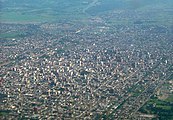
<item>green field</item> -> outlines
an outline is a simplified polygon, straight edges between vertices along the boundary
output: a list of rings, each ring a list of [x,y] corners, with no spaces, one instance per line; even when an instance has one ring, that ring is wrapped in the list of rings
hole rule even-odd
[[[13,39],[18,38],[22,36],[21,33],[16,32],[12,32],[10,33],[0,33],[0,38],[2,38]]]
[[[173,95],[171,95],[165,100],[168,102],[172,102],[173,104]]]
[[[173,99],[172,97],[167,99],[168,100],[160,100],[155,97],[152,97],[139,111],[146,114],[153,114],[157,116],[158,116],[159,120],[172,120],[173,118]]]
[[[33,15],[29,14],[22,14],[19,12],[3,12],[1,16],[1,21],[4,22],[8,22],[6,23],[11,22],[17,23],[24,22],[28,22],[32,23],[37,22],[43,22],[47,20],[52,20],[53,18],[53,16],[47,15],[48,16],[44,15],[46,16],[34,14]]]
[[[152,114],[156,115],[159,120],[172,120],[173,118],[173,94],[170,93],[170,89],[172,85],[167,82],[164,84],[163,84],[162,88],[161,88],[158,90],[163,92],[158,92],[157,95],[152,96],[150,100],[141,108],[140,109],[139,111],[142,113],[147,114]],[[159,97],[164,95],[165,96],[167,97],[161,98]]]

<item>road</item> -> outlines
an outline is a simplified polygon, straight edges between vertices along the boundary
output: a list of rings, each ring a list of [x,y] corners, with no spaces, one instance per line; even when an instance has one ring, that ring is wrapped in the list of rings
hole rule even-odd
[[[83,9],[83,13],[86,13],[87,10],[92,7],[96,5],[96,3],[100,0],[93,0],[88,6]]]

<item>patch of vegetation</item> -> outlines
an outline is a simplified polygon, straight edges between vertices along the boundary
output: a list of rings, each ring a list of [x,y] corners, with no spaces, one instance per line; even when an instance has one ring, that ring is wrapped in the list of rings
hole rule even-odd
[[[156,97],[152,96],[150,100],[141,108],[140,109],[139,111],[146,114],[152,114],[157,115],[159,120],[172,120],[173,118],[173,105],[172,101],[173,103],[172,99],[173,101],[173,96],[171,96],[171,98],[164,100],[160,100]]]
[[[0,116],[6,116],[12,111],[9,110],[0,110]]]
[[[24,36],[20,33],[16,32],[12,32],[10,33],[2,33],[0,34],[0,38],[9,39],[22,37]]]
[[[39,57],[40,58],[44,58],[49,59],[51,57],[49,55],[45,54]]]
[[[171,95],[165,100],[168,102],[173,103],[173,95]]]
[[[0,93],[0,100],[6,97],[7,97],[7,95]]]

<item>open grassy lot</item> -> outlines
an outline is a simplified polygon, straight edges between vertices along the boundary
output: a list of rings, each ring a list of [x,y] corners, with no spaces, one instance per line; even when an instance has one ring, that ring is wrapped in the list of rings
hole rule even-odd
[[[172,120],[173,118],[173,94],[169,92],[171,91],[169,90],[172,86],[171,84],[165,83],[162,87],[157,94],[157,95],[152,96],[151,98],[139,111],[146,114],[152,114],[156,115],[159,119],[160,120]],[[164,95],[168,96],[164,98],[164,99],[159,96],[163,96]],[[165,94],[163,91],[166,91]],[[162,91],[162,92],[161,94],[160,91]]]
[[[173,99],[171,98],[172,99],[168,98],[169,99],[162,101],[164,100],[160,100],[155,97],[152,97],[151,100],[148,101],[140,110],[140,112],[147,114],[153,114],[157,116],[159,116],[157,117],[161,120],[172,120],[173,118],[173,105],[172,101]]]

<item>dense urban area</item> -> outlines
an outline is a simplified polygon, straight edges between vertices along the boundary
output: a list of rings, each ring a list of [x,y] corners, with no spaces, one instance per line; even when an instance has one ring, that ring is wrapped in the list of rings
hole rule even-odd
[[[173,116],[173,94],[173,25],[159,24],[155,21],[151,21],[147,14],[141,14],[134,11],[117,11],[104,15],[94,16],[82,21],[64,20],[57,22],[27,23],[0,23],[0,32],[2,33],[0,37],[0,119],[17,119],[21,120],[26,119],[59,119],[63,120],[81,119],[88,120],[92,119],[97,120],[103,120],[130,119],[135,120],[166,119],[171,120]],[[162,112],[157,111],[157,102],[165,101],[167,106],[163,115],[158,115]],[[128,23],[124,21],[112,24],[114,18],[122,20],[128,18],[132,19]],[[153,108],[156,112],[149,112],[149,108]],[[141,19],[137,20],[138,16]],[[151,101],[158,101],[155,103]]]

